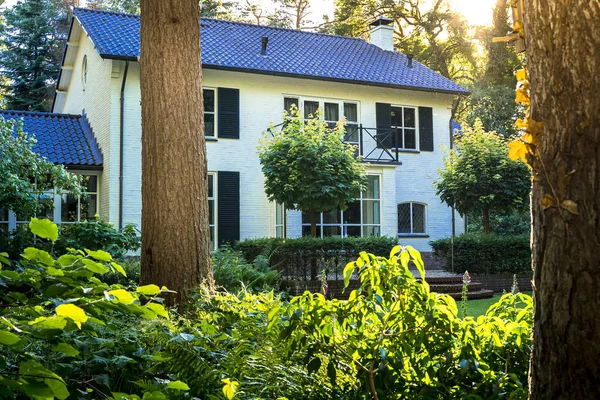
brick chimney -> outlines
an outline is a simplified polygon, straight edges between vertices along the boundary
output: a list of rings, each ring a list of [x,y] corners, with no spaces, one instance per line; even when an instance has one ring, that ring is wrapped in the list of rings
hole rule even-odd
[[[370,23],[370,43],[384,50],[390,51],[394,51],[394,37],[393,20],[382,16]]]

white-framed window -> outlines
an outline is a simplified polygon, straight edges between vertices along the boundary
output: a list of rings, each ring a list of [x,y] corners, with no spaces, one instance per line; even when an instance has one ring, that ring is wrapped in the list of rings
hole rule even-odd
[[[98,175],[94,173],[76,173],[82,177],[82,196],[75,196],[68,192],[46,191],[39,196],[39,202],[48,204],[41,213],[34,215],[20,215],[8,210],[0,210],[0,232],[4,231],[11,232],[29,224],[32,217],[39,217],[48,219],[58,224],[65,224],[94,219],[98,209]]]
[[[204,117],[205,129],[205,136],[214,138],[217,136],[216,127],[216,90],[212,88],[203,88]]]
[[[427,233],[427,205],[423,203],[413,202],[398,203],[398,235],[422,235]]]
[[[359,102],[351,100],[328,99],[316,98],[307,98],[296,96],[286,95],[284,98],[284,110],[288,111],[294,104],[300,109],[301,113],[305,119],[313,118],[319,108],[322,112],[322,117],[328,124],[330,128],[334,128],[343,115],[346,118],[348,126],[359,126]],[[358,143],[358,138],[354,141]]]
[[[84,90],[87,84],[88,72],[88,66],[87,55],[84,55],[82,62],[81,73],[81,78]]]
[[[83,195],[77,197],[67,192],[60,193],[60,219],[61,223],[73,223],[88,220],[93,220],[95,215],[97,214],[98,196],[98,176],[94,175],[82,175],[82,183]]]
[[[367,175],[367,185],[365,190],[361,194],[359,198],[349,204],[346,210],[335,209],[324,213],[319,214],[317,225],[317,237],[377,236],[381,235],[381,179],[380,175]],[[303,236],[309,236],[311,227],[310,214],[302,213],[302,230]]]
[[[275,238],[284,238],[285,232],[285,226],[284,222],[285,216],[285,209],[283,204],[275,202]]]
[[[207,177],[208,191],[209,215],[210,238],[211,242],[211,248],[216,250],[217,242],[216,240],[217,236],[217,226],[216,222],[217,214],[217,174],[213,172],[209,172]]]
[[[396,135],[396,148],[403,150],[417,150],[416,107],[399,106],[391,105],[391,128],[395,130]]]

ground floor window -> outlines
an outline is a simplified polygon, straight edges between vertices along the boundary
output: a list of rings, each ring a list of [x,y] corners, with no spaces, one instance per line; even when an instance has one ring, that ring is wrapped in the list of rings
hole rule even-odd
[[[407,202],[398,204],[398,233],[402,235],[419,234],[426,234],[426,205],[421,203],[411,202]]]
[[[367,186],[359,198],[349,204],[346,210],[335,209],[324,213],[319,214],[317,225],[317,237],[375,236],[380,236],[381,232],[381,215],[380,175],[367,175]],[[310,236],[311,223],[309,213],[302,213],[302,232],[303,236]]]
[[[210,232],[211,248],[215,250],[216,242],[216,197],[217,193],[216,188],[216,173],[208,173],[208,192],[209,214],[209,222]]]
[[[98,176],[94,174],[79,174],[82,178],[82,195],[76,196],[68,192],[46,191],[39,196],[39,202],[46,205],[41,212],[36,215],[21,215],[5,209],[0,209],[0,233],[11,232],[29,224],[32,217],[39,217],[48,219],[58,224],[64,224],[77,222],[94,219],[98,209]]]
[[[279,203],[275,203],[275,237],[278,238],[284,238],[285,234],[284,229],[285,210],[284,205]]]

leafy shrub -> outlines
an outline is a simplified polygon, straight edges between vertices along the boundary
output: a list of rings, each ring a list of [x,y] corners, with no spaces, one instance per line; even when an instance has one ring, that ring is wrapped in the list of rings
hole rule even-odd
[[[222,287],[231,292],[236,292],[243,288],[253,292],[264,291],[269,291],[278,288],[279,275],[278,271],[274,270],[269,267],[269,260],[265,257],[261,255],[257,256],[251,264],[245,261],[240,252],[229,248],[225,248],[218,251],[213,255],[212,264],[214,278],[217,286]]]
[[[452,270],[452,257],[454,261],[454,272],[461,273],[467,270],[472,273],[490,274],[503,273],[518,273],[531,271],[531,261],[530,240],[528,236],[501,236],[477,234],[466,234],[454,238],[454,251],[452,252],[451,238],[444,238],[430,242],[433,249],[434,256],[441,258],[444,263],[443,267],[447,270]]]
[[[86,248],[90,250],[102,250],[106,251],[116,258],[123,257],[128,251],[138,251],[141,243],[134,224],[128,224],[120,231],[114,227],[112,223],[106,222],[97,218],[94,220],[60,225],[61,236],[53,243],[36,240],[35,236],[23,225],[10,235],[4,235],[0,237],[0,248],[7,252],[11,258],[17,259],[25,248],[35,246],[56,254],[64,254],[70,248]]]
[[[157,296],[166,290],[155,285],[141,286],[128,289],[119,285],[109,285],[98,278],[111,271],[126,275],[121,266],[114,262],[110,253],[100,250],[74,250],[55,259],[46,251],[31,247],[23,250],[23,259],[16,263],[9,261],[7,253],[0,253],[0,349],[0,397],[13,397],[18,393],[34,399],[99,398],[119,398],[115,392],[144,392],[133,382],[148,375],[148,371],[154,360],[146,350],[154,332],[165,330],[169,314],[161,304],[162,299]],[[47,220],[32,219],[30,227],[39,240],[48,239],[54,244],[58,238],[58,227]],[[169,393],[168,380],[162,381],[164,392]],[[160,391],[158,384],[152,389]],[[178,396],[175,389],[171,396]]]
[[[507,215],[491,215],[491,230],[493,234],[500,236],[515,236],[530,235],[531,231],[531,218],[529,214],[517,213]],[[468,233],[483,233],[483,225],[481,217],[476,215],[469,215],[468,220]]]

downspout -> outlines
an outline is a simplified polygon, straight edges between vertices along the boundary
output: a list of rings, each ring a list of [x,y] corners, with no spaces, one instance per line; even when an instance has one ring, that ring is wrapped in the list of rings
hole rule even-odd
[[[451,272],[454,272],[454,239],[456,235],[456,229],[455,208],[454,203],[451,207],[451,214],[452,212],[451,222]],[[452,150],[454,141],[453,135],[454,135],[452,128],[452,123],[454,120],[455,115],[461,100],[460,95],[456,100],[456,105],[452,109],[451,117],[449,121],[449,136],[450,150]]]
[[[124,96],[129,64],[129,61],[125,61],[125,67],[122,82],[120,94],[120,98],[119,137],[119,154],[120,152],[119,165],[119,222],[118,226],[120,231],[123,227],[123,192],[124,184],[123,180],[124,170],[124,164],[123,160],[124,156],[124,104],[125,98]]]

